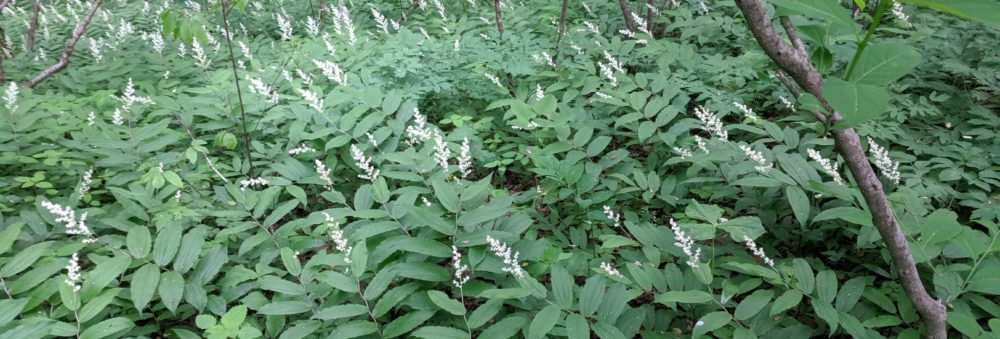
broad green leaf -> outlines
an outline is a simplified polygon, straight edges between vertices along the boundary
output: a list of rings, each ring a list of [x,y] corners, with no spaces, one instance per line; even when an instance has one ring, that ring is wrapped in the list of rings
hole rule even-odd
[[[863,52],[855,67],[851,82],[879,86],[884,86],[894,82],[908,73],[920,63],[921,55],[913,47],[904,44],[887,42],[885,43],[871,44]]]
[[[583,288],[581,289],[579,297],[579,311],[582,316],[589,316],[595,313],[602,302],[605,294],[606,282],[604,276],[594,275],[587,279]]]
[[[237,328],[243,323],[246,318],[247,312],[247,306],[243,305],[239,305],[232,308],[223,315],[220,320],[221,325],[230,328]]]
[[[82,332],[79,337],[81,339],[97,339],[104,338],[125,330],[133,328],[134,326],[133,322],[126,318],[118,317],[105,320],[87,327]]]
[[[836,297],[835,308],[840,311],[845,312],[850,312],[860,299],[863,294],[867,280],[865,277],[859,276],[846,281],[840,289]]]
[[[449,211],[455,213],[460,212],[460,201],[456,190],[450,184],[439,179],[430,180],[436,196],[440,203]]]
[[[22,299],[0,299],[0,327],[4,326],[19,315],[27,303],[28,303],[29,299],[26,298]]]
[[[257,309],[257,313],[265,315],[286,315],[303,313],[308,312],[312,309],[312,304],[302,301],[277,301],[264,305]]]
[[[146,264],[137,270],[130,280],[130,293],[133,304],[137,310],[142,311],[154,297],[160,278],[160,272],[158,267],[152,264]]]
[[[923,6],[943,12],[955,15],[964,18],[980,22],[990,26],[1000,28],[1000,3],[993,0],[902,0],[902,1]]]
[[[337,305],[328,307],[318,312],[314,317],[314,318],[322,320],[334,320],[362,315],[367,313],[368,309],[364,305],[352,304],[347,304],[345,305]]]
[[[131,255],[136,258],[145,258],[150,252],[152,244],[151,236],[148,228],[144,226],[135,226],[130,229],[126,238],[126,245]]]
[[[11,259],[4,264],[2,269],[0,269],[0,277],[12,277],[30,266],[49,250],[49,246],[53,242],[42,242],[30,246],[17,252]]]
[[[306,294],[305,288],[300,284],[277,277],[273,275],[268,275],[261,277],[258,281],[258,285],[260,289],[266,290],[288,295],[302,295]],[[332,271],[326,271],[324,276],[329,277]]]
[[[968,282],[967,290],[994,295],[1000,295],[1000,266],[995,261],[979,268],[972,275]]]
[[[566,318],[565,325],[567,334],[569,339],[582,338],[590,338],[590,331],[588,322],[584,317],[576,313],[569,313]]]
[[[561,311],[558,305],[548,305],[535,315],[528,329],[528,339],[539,339],[544,337],[555,325],[558,321],[561,315]]]
[[[435,213],[429,208],[418,206],[410,209],[409,216],[412,216],[418,220],[421,224],[426,225],[439,232],[446,235],[455,235],[458,227],[452,222],[446,221]]]
[[[494,199],[494,201],[490,203],[461,214],[457,221],[459,225],[468,226],[473,226],[477,224],[493,220],[507,214],[511,211],[509,199]]]
[[[383,330],[383,338],[391,338],[399,336],[408,332],[414,329],[422,324],[433,316],[435,312],[432,310],[419,310],[415,311],[412,311],[396,318],[388,323]]]
[[[299,276],[302,270],[301,263],[296,255],[293,250],[287,247],[282,247],[279,252],[281,259],[286,271],[293,276]]]
[[[466,311],[463,304],[457,300],[451,298],[443,292],[435,290],[431,290],[427,292],[427,294],[431,301],[436,305],[449,313],[459,316],[464,315]]]
[[[755,239],[764,234],[765,231],[759,218],[755,216],[741,216],[724,222],[718,225],[719,228],[727,231],[733,241],[740,242],[745,242],[744,238],[748,237],[751,239]]]
[[[735,310],[733,315],[736,320],[745,320],[749,319],[761,311],[771,300],[774,294],[774,292],[770,290],[758,290],[745,298],[739,303]]]
[[[0,254],[5,254],[11,247],[17,239],[20,233],[22,227],[25,223],[15,223],[8,226],[1,231],[0,232]]]
[[[983,331],[982,329],[975,319],[965,314],[958,312],[947,312],[947,322],[950,326],[969,338],[977,338],[981,337]]]
[[[176,254],[180,246],[182,234],[182,226],[177,223],[170,223],[157,233],[156,240],[153,246],[153,258],[155,263],[160,266],[163,267],[170,263]]]
[[[358,284],[354,279],[336,271],[326,270],[316,276],[318,280],[342,291],[349,293],[358,293]]]
[[[517,315],[511,315],[497,322],[479,334],[478,339],[503,339],[512,337],[527,323],[527,319],[525,317]]]
[[[158,288],[160,297],[166,308],[172,312],[175,312],[183,297],[183,293],[185,281],[182,275],[174,271],[166,271],[161,275]]]
[[[788,290],[780,296],[773,302],[771,307],[769,316],[773,317],[778,314],[784,311],[792,308],[798,305],[802,301],[803,294],[797,290]]]
[[[692,332],[692,338],[698,338],[717,329],[721,328],[733,320],[729,313],[719,311],[721,312],[712,312],[701,317],[697,322],[701,324],[700,326],[696,326]]]
[[[464,339],[470,337],[468,333],[464,331],[449,327],[435,326],[425,326],[412,332],[411,335],[413,337],[429,339]]]
[[[853,32],[857,32],[857,25],[852,21],[850,11],[846,8],[841,6],[839,2],[835,1],[819,0],[767,0],[776,5],[803,15],[822,20],[827,21]]]
[[[199,257],[201,253],[204,242],[205,229],[198,227],[187,232],[182,239],[181,245],[173,264],[173,269],[179,273],[183,274],[192,268]]]
[[[343,339],[349,339],[364,336],[376,332],[378,328],[376,324],[366,320],[357,320],[338,325],[328,337],[330,338]]]
[[[890,97],[885,88],[866,84],[855,84],[836,78],[829,78],[824,82],[822,93],[833,108],[842,115],[842,119],[836,123],[835,128],[851,128],[876,118],[886,111]]]
[[[918,227],[921,233],[921,240],[925,240],[929,244],[935,244],[945,242],[950,240],[957,236],[962,232],[963,228],[958,221],[958,215],[954,212],[943,209],[939,209],[928,215]]]
[[[712,295],[703,291],[669,291],[658,295],[653,299],[659,303],[704,303],[712,300]]]
[[[575,285],[574,281],[565,268],[558,264],[554,264],[551,269],[551,273],[550,277],[553,296],[557,304],[564,308],[570,308],[573,304],[573,288]]]
[[[810,211],[810,201],[803,190],[796,186],[787,186],[785,192],[786,198],[792,208],[794,214],[800,225],[804,227],[807,224]]]
[[[493,318],[500,310],[504,303],[504,299],[488,299],[488,300],[471,312],[468,318],[469,326],[474,329],[483,325]]]
[[[819,299],[828,303],[832,303],[837,294],[838,286],[837,279],[833,271],[825,270],[818,273],[816,277],[816,288]]]
[[[838,313],[829,302],[817,299],[813,299],[812,304],[813,308],[817,315],[827,323],[830,328],[829,334],[831,335],[835,332],[838,327],[839,322],[839,318]]]

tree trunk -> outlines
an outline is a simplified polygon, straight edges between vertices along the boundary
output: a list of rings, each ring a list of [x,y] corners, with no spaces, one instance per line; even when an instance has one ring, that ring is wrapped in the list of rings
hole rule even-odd
[[[25,43],[27,52],[26,53],[30,54],[34,49],[36,37],[38,26],[39,17],[41,8],[40,4],[40,0],[33,0],[32,4],[33,6],[33,14],[32,18],[29,22],[28,31],[27,29]]]
[[[500,0],[494,0],[494,6],[495,16],[497,24],[497,28],[499,33],[500,39],[502,42],[504,30],[502,17],[500,7]]]
[[[905,293],[919,313],[925,326],[923,337],[928,338],[947,338],[946,306],[928,294],[921,280],[906,239],[896,220],[891,205],[883,191],[883,188],[862,147],[859,136],[853,128],[834,130],[833,135],[838,151],[845,161],[872,215],[872,221],[886,245]],[[764,51],[777,65],[788,73],[803,90],[815,96],[826,110],[831,113],[829,117],[819,112],[813,112],[822,121],[828,121],[831,125],[842,117],[830,107],[822,93],[823,79],[813,66],[792,25],[784,18],[780,19],[792,43],[790,47],[776,32],[764,4],[759,0],[736,0],[737,5],[743,14],[751,31]]]
[[[624,18],[626,29],[630,32],[635,32],[636,28],[631,16],[632,12],[631,13],[630,7],[627,0],[619,0],[619,4]]]
[[[95,0],[87,14],[83,17],[74,30],[66,46],[60,59],[54,64],[42,71],[27,83],[27,87],[32,88],[50,76],[64,69],[69,65],[71,56],[74,50],[76,44],[84,34],[86,29],[101,3],[103,0]]]

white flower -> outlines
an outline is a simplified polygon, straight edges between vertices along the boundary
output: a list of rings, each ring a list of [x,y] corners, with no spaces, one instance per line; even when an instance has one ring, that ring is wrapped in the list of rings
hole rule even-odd
[[[594,92],[594,95],[602,99],[608,100],[613,98],[611,96],[605,93],[601,92]]]
[[[746,247],[751,250],[754,255],[760,258],[769,266],[774,267],[774,261],[765,254],[762,248],[758,247],[752,239],[745,235],[744,234],[744,239],[746,243]]]
[[[321,160],[317,159],[315,161],[315,169],[318,174],[319,178],[325,182],[325,186],[329,188],[333,186],[333,182],[329,175],[331,171],[329,170]]]
[[[261,177],[253,178],[242,180],[240,182],[240,187],[241,191],[245,191],[248,188],[259,186],[266,186],[269,184],[268,180]]]
[[[319,34],[319,29],[318,22],[315,20],[310,16],[308,17],[307,18],[306,25],[306,29],[308,33],[312,36],[315,36]]]
[[[796,108],[795,106],[790,100],[783,96],[778,96],[779,99],[785,107],[791,110],[795,110]]]
[[[840,175],[838,170],[839,164],[831,161],[823,157],[819,152],[814,149],[810,148],[807,152],[810,158],[819,163],[824,172],[831,176],[837,184],[843,185],[844,182]]]
[[[506,244],[488,235],[487,235],[485,240],[489,243],[491,252],[502,260],[505,265],[501,271],[509,273],[518,278],[523,278],[523,271],[518,261],[519,252],[512,252],[512,249]]]
[[[460,51],[460,41],[459,39],[455,39],[453,43],[453,50],[457,52]]]
[[[733,105],[737,107],[740,111],[744,113],[746,117],[752,121],[752,122],[756,122],[758,119],[757,115],[755,115],[752,109],[741,103],[737,102],[733,102]]]
[[[452,260],[452,268],[455,270],[453,284],[457,287],[462,288],[463,286],[470,278],[469,274],[467,273],[468,267],[467,265],[462,265],[461,260],[462,256],[457,247],[453,245],[452,248],[453,253]]]
[[[420,197],[423,203],[426,207],[431,207],[432,205],[432,203],[425,197],[422,196]]]
[[[696,140],[697,147],[705,153],[707,154],[710,153],[704,140],[699,136],[694,136],[695,142]]]
[[[426,126],[426,117],[421,113],[417,107],[414,107],[413,114],[414,124],[407,127],[406,132],[408,141],[411,145],[428,140],[431,136],[432,130]]]
[[[57,216],[55,221],[61,223],[66,229],[67,234],[84,236],[83,243],[91,243],[96,242],[96,238],[93,237],[93,234],[86,224],[87,212],[82,213],[77,219],[75,211],[71,207],[53,203],[50,201],[42,201],[42,206],[46,208],[49,212]]]
[[[536,83],[535,96],[536,100],[542,100],[544,97],[545,93],[543,89],[540,85]]]
[[[95,112],[92,111],[88,113],[87,120],[87,125],[90,126],[94,125],[94,124],[96,120],[96,116]]]
[[[587,4],[586,2],[581,2],[581,3],[585,10],[589,15],[594,15],[594,14],[591,9]]]
[[[871,156],[875,159],[874,163],[884,176],[898,185],[901,178],[899,170],[900,162],[895,162],[890,158],[888,150],[879,145],[870,137],[868,137],[869,149]]]
[[[588,30],[594,34],[595,35],[600,35],[600,31],[599,31],[598,27],[589,21],[584,21],[583,23],[587,26]]]
[[[463,178],[466,178],[471,173],[472,169],[472,164],[471,149],[469,139],[465,137],[462,144],[458,158],[457,158],[459,170],[461,173]]]
[[[347,239],[345,237],[343,230],[340,229],[339,224],[334,218],[324,211],[323,213],[325,217],[325,222],[328,227],[331,228],[331,239],[334,241],[336,249],[343,254],[345,263],[349,264],[351,263],[350,256],[353,249],[348,243]]]
[[[602,269],[609,275],[613,277],[621,278],[623,277],[621,273],[615,268],[613,266],[606,262],[602,262],[600,265],[601,269]]]
[[[249,92],[260,95],[265,97],[269,103],[276,103],[278,100],[278,93],[272,89],[272,87],[266,84],[259,78],[255,78],[247,76]]]
[[[132,78],[129,78],[123,93],[120,97],[114,96],[111,97],[118,101],[122,103],[121,107],[124,112],[132,112],[132,107],[135,103],[139,103],[149,105],[155,104],[150,98],[136,95],[135,94],[134,84]]]
[[[699,264],[701,249],[693,250],[694,241],[686,233],[682,231],[677,223],[672,218],[668,220],[675,235],[676,242],[674,244],[682,249],[682,251],[689,257],[687,264],[691,267],[697,267]]]
[[[621,227],[621,224],[620,219],[621,215],[613,211],[613,210],[610,206],[606,205],[603,206],[603,211],[608,220],[612,221],[615,227]]]
[[[605,61],[606,59],[609,65],[616,71],[622,73],[626,73],[622,65],[622,63],[615,58],[606,50],[603,51],[605,57]]]
[[[497,77],[492,74],[488,73],[484,73],[485,77],[486,77],[493,83],[497,86],[502,88],[504,87],[501,83],[498,77]]]
[[[292,36],[293,30],[292,26],[287,14],[283,8],[280,13],[276,14],[275,13],[277,24],[281,32],[281,40],[290,40]]]
[[[316,150],[304,144],[300,144],[299,146],[288,151],[288,154],[293,155],[315,152]]]
[[[5,102],[5,106],[10,112],[14,112],[18,108],[17,103],[18,92],[18,88],[15,82],[10,81],[9,85],[5,93],[5,97],[4,98]]]
[[[433,2],[439,14],[443,20],[448,20],[447,17],[446,13],[445,8],[439,0],[433,0]]]
[[[81,284],[82,276],[80,272],[82,267],[79,264],[79,258],[78,253],[73,253],[73,254],[66,267],[67,273],[67,278],[63,281],[72,288],[75,293],[81,289]]]
[[[370,9],[378,28],[385,33],[389,33],[388,28],[388,22],[385,16],[383,16],[373,5]]]
[[[360,148],[357,147],[357,145],[352,144],[351,149],[352,158],[356,161],[356,165],[366,173],[357,175],[362,179],[366,179],[374,182],[379,175],[380,171],[374,167],[371,163],[372,159],[370,157],[366,157]]]
[[[599,61],[598,63],[599,69],[604,76],[604,77],[608,79],[613,87],[617,87],[618,85],[617,79],[614,73],[613,68],[608,65],[604,63]]]
[[[728,133],[724,128],[722,121],[718,116],[699,105],[695,109],[695,113],[698,118],[703,123],[702,129],[719,139],[724,141],[728,141]]]
[[[296,73],[298,77],[302,80],[305,85],[309,86],[313,84],[312,77],[312,76],[306,73],[299,69],[295,69]]]
[[[768,173],[773,166],[767,161],[762,152],[756,151],[751,148],[745,144],[741,144],[739,147],[744,153],[748,158],[756,163],[755,170],[761,173]]]
[[[121,113],[120,109],[116,108],[113,114],[112,120],[113,124],[118,125],[122,125],[124,121],[123,117]]]
[[[193,39],[191,44],[191,48],[192,54],[196,61],[196,65],[206,70],[210,65],[211,62],[198,40],[199,39]]]
[[[335,63],[327,61],[315,60],[314,58],[313,62],[315,66],[321,70],[324,75],[331,81],[335,82],[341,85],[346,85],[346,77],[340,67]]]
[[[893,15],[905,23],[908,23],[908,15],[904,12],[903,11],[903,7],[900,2],[897,1],[893,3],[892,12]]]
[[[296,89],[298,93],[302,96],[303,100],[307,101],[310,107],[321,113],[323,112],[324,108],[324,100],[318,98],[317,94],[311,91],[299,88],[300,89]]]
[[[84,174],[81,181],[80,187],[78,190],[81,196],[85,195],[90,190],[92,182],[93,168],[89,168]]]
[[[673,151],[677,153],[682,159],[686,159],[692,157],[693,153],[689,149],[677,147],[672,147]]]
[[[89,49],[91,53],[95,60],[95,62],[100,63],[103,58],[101,47],[103,44],[101,38],[95,39],[91,37],[87,37],[89,44]]]
[[[246,60],[252,60],[253,56],[248,46],[242,41],[237,41],[237,43],[241,50],[243,55],[248,59]]]
[[[187,51],[186,46],[184,43],[180,43],[179,45],[178,43],[178,53],[180,57],[184,57],[186,55]]]
[[[435,152],[433,156],[435,160],[444,170],[448,170],[448,161],[451,155],[451,152],[443,138],[440,132],[435,132]]]

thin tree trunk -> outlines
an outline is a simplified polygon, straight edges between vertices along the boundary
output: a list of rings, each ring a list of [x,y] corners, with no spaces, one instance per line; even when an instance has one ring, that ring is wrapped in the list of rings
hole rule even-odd
[[[5,78],[4,67],[3,62],[7,54],[6,43],[4,36],[5,36],[4,31],[2,27],[0,27],[0,86],[5,82]]]
[[[567,12],[568,0],[563,0],[562,4],[560,17],[558,25],[558,31],[555,44],[556,44],[556,52],[553,58],[553,63],[556,64],[558,63],[558,58],[560,54],[561,48],[560,42],[562,37],[565,33],[565,27]]]
[[[630,7],[627,0],[619,0],[619,4],[624,18],[626,29],[630,32],[635,32],[636,28],[631,16],[632,12],[631,13]]]
[[[74,30],[66,46],[60,59],[54,64],[42,71],[27,83],[27,87],[32,88],[50,76],[64,69],[69,65],[71,56],[74,50],[76,44],[84,34],[86,29],[103,0],[95,0],[87,14],[83,17]]]
[[[900,281],[906,294],[920,315],[925,327],[923,336],[927,338],[942,339],[947,337],[946,316],[946,308],[941,302],[932,298],[927,292],[921,280],[906,238],[896,220],[891,205],[883,191],[882,185],[868,160],[857,133],[853,128],[834,130],[833,136],[838,151],[845,160],[872,215],[872,221],[888,249]],[[840,115],[830,107],[822,93],[823,79],[812,65],[809,57],[801,46],[791,25],[785,26],[794,46],[788,45],[776,32],[764,4],[759,0],[736,0],[737,5],[743,14],[751,31],[762,48],[771,59],[789,74],[802,89],[816,97],[827,111],[832,113],[829,118],[831,124],[841,119]],[[826,115],[819,112],[813,112],[822,121],[828,120]]]
[[[27,53],[31,53],[34,49],[36,37],[38,26],[39,17],[41,9],[40,0],[33,0],[32,4],[33,6],[33,14],[32,18],[29,22],[28,29],[26,33],[26,39],[25,41]]]
[[[318,3],[319,10],[318,11],[318,24],[321,29],[323,28],[325,21],[326,1],[324,0],[319,0]]]
[[[651,35],[655,36],[654,31],[654,25],[655,9],[654,0],[647,0],[647,16],[646,25],[647,25],[646,29]]]
[[[494,6],[495,16],[497,24],[497,28],[499,33],[500,39],[502,42],[504,30],[502,17],[500,7],[500,0],[494,0]]]

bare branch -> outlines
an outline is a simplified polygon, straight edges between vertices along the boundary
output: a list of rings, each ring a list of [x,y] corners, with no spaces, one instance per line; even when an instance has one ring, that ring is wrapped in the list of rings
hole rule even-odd
[[[794,26],[790,20],[787,16],[781,16],[779,20],[794,48],[799,51],[803,55],[808,55],[804,46],[796,31]]]
[[[907,240],[895,218],[894,213],[881,184],[869,162],[855,130],[851,128],[834,130],[833,135],[838,152],[845,160],[872,215],[872,221],[888,249],[900,281],[906,294],[921,316],[925,327],[924,338],[943,339],[947,337],[946,318],[946,308],[941,302],[932,298],[927,292],[921,280]],[[841,119],[840,115],[829,106],[822,93],[822,78],[812,65],[808,56],[800,49],[787,45],[775,30],[764,5],[760,0],[736,0],[737,5],[743,14],[751,31],[762,48],[769,57],[784,70],[807,92],[814,95],[831,115],[831,123]],[[790,36],[794,30],[789,29]]]
[[[499,33],[500,39],[502,41],[504,30],[502,17],[500,7],[500,0],[494,0],[494,6],[495,16],[497,24],[497,28]]]
[[[39,17],[41,9],[40,0],[33,0],[32,4],[33,6],[33,16],[29,23],[28,28],[26,33],[25,48],[29,54],[34,50],[34,48],[38,26]]]
[[[798,98],[801,94],[797,87],[785,76],[783,72],[779,70],[774,72],[775,77],[786,87],[793,96],[793,97]],[[825,116],[823,116],[823,117],[825,121]]]
[[[619,4],[624,18],[626,29],[630,32],[635,32],[636,28],[631,16],[632,14],[630,7],[627,0],[619,0]]]
[[[50,76],[64,69],[69,65],[71,56],[74,50],[76,44],[84,34],[86,29],[101,3],[103,0],[95,0],[87,14],[83,17],[74,30],[66,46],[60,59],[54,64],[42,71],[27,83],[27,87],[32,88]]]

